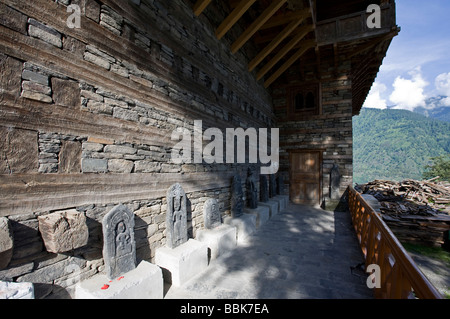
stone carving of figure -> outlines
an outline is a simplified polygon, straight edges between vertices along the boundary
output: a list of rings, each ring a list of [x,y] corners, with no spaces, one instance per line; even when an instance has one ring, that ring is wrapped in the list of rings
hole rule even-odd
[[[330,195],[331,199],[336,199],[336,200],[340,199],[341,195],[340,194],[340,179],[341,179],[339,170],[339,166],[336,164],[334,164],[332,169],[330,173]]]
[[[116,257],[119,257],[131,252],[132,251],[131,236],[128,231],[124,222],[125,221],[121,221],[117,226],[116,233]]]
[[[250,169],[252,168],[248,168],[247,187],[247,193],[248,207],[251,209],[256,209],[258,206],[258,192],[256,184],[256,179],[254,175],[254,172]]]
[[[207,229],[212,229],[217,227],[221,225],[222,223],[221,219],[221,215],[219,209],[218,201],[216,199],[210,198],[205,202],[204,207],[204,212],[203,210],[205,227]]]
[[[269,195],[267,182],[267,178],[265,175],[261,175],[260,178],[260,198],[261,202],[268,202],[269,198]]]
[[[279,195],[283,195],[284,189],[284,180],[282,175],[280,174],[277,179],[277,194]]]
[[[103,255],[105,263],[105,268],[107,277],[112,280],[136,268],[136,249],[134,235],[134,227],[135,223],[134,218],[134,214],[129,210],[127,206],[122,205],[118,205],[111,210],[103,219],[102,224],[104,240]]]
[[[168,202],[166,221],[167,232],[166,233],[167,243],[166,243],[169,248],[175,248],[179,246],[188,241],[187,228],[187,205],[186,207],[187,200],[186,195],[180,184],[177,183],[168,189],[167,195],[167,204]]]
[[[277,195],[276,186],[276,179],[274,174],[273,174],[269,176],[269,197],[272,198],[276,196]]]
[[[240,175],[236,174],[233,179],[231,192],[232,190],[231,205],[231,215],[233,218],[242,216],[243,214],[244,203],[243,198],[243,193]]]

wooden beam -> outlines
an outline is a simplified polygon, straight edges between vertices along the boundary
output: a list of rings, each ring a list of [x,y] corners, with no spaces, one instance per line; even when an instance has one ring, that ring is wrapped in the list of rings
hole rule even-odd
[[[315,45],[315,41],[311,40],[309,41],[305,41],[305,42],[301,49],[299,50],[293,55],[276,71],[265,81],[264,86],[267,88],[275,81],[291,66],[312,47]]]
[[[263,12],[243,33],[232,45],[231,48],[232,53],[236,53],[259,29],[287,2],[287,0],[274,0],[268,8],[266,8]]]
[[[268,20],[259,30],[263,30],[287,24],[293,20],[303,20],[309,17],[311,12],[309,7],[298,11],[288,13],[275,16]]]
[[[302,23],[303,19],[298,19],[300,20],[295,20],[290,23],[278,36],[273,39],[271,43],[262,50],[249,64],[249,70],[250,72],[268,56],[275,48],[279,46],[282,41],[286,38]]]
[[[199,16],[207,7],[212,1],[213,0],[198,0],[195,4],[193,8],[194,14],[197,16]]]
[[[257,80],[260,80],[269,70],[273,68],[273,66],[277,63],[291,50],[310,32],[314,29],[314,25],[308,25],[300,28],[300,30],[298,34],[276,54],[276,56],[269,61],[257,74]]]
[[[216,37],[220,40],[233,26],[244,14],[256,1],[257,0],[241,0],[239,4],[228,16],[221,24],[217,29],[216,32]]]

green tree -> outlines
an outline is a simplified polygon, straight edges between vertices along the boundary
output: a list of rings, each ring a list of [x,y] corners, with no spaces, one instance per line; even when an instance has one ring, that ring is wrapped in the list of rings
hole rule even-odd
[[[432,158],[432,164],[425,167],[426,171],[424,172],[423,176],[425,179],[429,179],[434,178],[440,176],[439,180],[441,180],[450,181],[450,154],[446,154],[441,156]]]

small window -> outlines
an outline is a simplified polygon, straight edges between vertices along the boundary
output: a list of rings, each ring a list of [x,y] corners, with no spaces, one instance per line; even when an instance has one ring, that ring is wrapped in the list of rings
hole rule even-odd
[[[298,93],[295,97],[295,109],[298,110],[303,110],[305,106],[304,99],[304,97],[302,93]]]
[[[306,109],[314,109],[315,107],[315,97],[313,93],[309,91],[306,97]]]
[[[302,118],[307,117],[313,115],[318,115],[321,113],[320,108],[320,83],[312,83],[303,86],[299,86],[293,87],[289,89],[289,105],[288,110],[289,114],[297,118]]]

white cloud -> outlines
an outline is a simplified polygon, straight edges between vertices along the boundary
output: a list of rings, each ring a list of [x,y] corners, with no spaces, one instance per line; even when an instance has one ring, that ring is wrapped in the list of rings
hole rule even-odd
[[[381,97],[381,94],[385,92],[387,89],[386,85],[385,85],[381,83],[375,82],[372,87],[370,92],[363,106],[364,107],[369,108],[386,109],[387,107],[387,101]]]
[[[424,93],[424,88],[430,84],[424,80],[422,76],[420,67],[418,67],[408,73],[411,77],[411,79],[406,79],[399,76],[395,80],[393,86],[394,90],[389,98],[392,103],[396,105],[394,108],[399,109],[413,110],[419,106],[426,107],[426,96]]]
[[[441,101],[442,105],[446,106],[450,106],[450,72],[448,73],[443,73],[437,76],[435,80],[435,85],[438,93],[444,96],[446,96],[447,97],[442,100]]]

